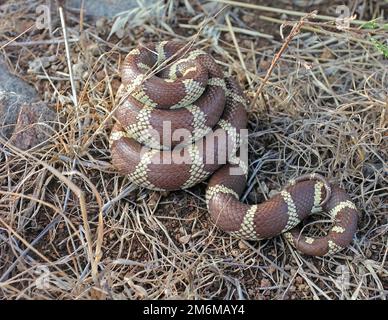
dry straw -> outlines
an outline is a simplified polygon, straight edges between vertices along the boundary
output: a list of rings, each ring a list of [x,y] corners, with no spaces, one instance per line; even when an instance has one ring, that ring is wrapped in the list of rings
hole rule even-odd
[[[324,15],[306,16],[305,12],[225,0],[203,4],[198,1],[185,1],[183,6],[176,1],[168,0],[157,13],[144,7],[127,20],[122,38],[99,29],[81,14],[66,12],[66,25],[69,41],[58,33],[52,41],[36,30],[14,31],[15,22],[22,18],[33,23],[36,13],[21,1],[17,7],[4,5],[1,18],[0,52],[14,72],[36,86],[40,93],[58,112],[57,128],[45,145],[23,152],[0,139],[0,297],[10,299],[155,299],[180,298],[203,299],[385,299],[387,294],[387,194],[387,139],[388,75],[387,61],[371,42],[370,37],[383,42],[388,31],[362,29],[356,19],[348,30],[337,30],[329,7]],[[225,69],[239,80],[251,102],[249,113],[250,172],[244,200],[251,203],[263,201],[279,190],[289,179],[305,173],[316,172],[326,176],[349,192],[362,213],[355,241],[348,249],[329,258],[309,258],[296,253],[281,237],[259,242],[239,241],[214,228],[209,219],[204,200],[205,183],[186,191],[163,194],[136,188],[128,179],[117,174],[111,166],[108,142],[115,102],[114,96],[119,83],[118,67],[126,53],[140,42],[176,39],[188,39],[192,44],[210,51]],[[35,58],[57,55],[57,60],[36,73],[26,74],[28,62]],[[328,224],[316,223],[305,228],[312,234],[320,234]],[[361,1],[368,7],[365,19],[376,18],[367,13],[379,12],[375,2]],[[73,87],[69,81],[69,66],[83,66],[83,72],[73,75]],[[78,95],[78,109],[71,98],[72,86]],[[285,37],[282,41],[277,28],[282,25]],[[282,12],[292,21],[283,21]],[[70,52],[66,57],[65,42]],[[17,44],[28,43],[23,49]]]

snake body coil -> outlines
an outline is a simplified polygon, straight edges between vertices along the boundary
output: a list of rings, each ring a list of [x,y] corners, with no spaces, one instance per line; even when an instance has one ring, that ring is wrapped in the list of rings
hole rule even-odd
[[[240,87],[231,77],[225,76],[211,56],[201,50],[187,50],[182,43],[169,41],[139,47],[131,51],[125,59],[121,70],[122,84],[118,93],[120,102],[115,112],[116,122],[110,138],[113,165],[137,185],[156,190],[175,190],[189,188],[211,176],[206,193],[207,205],[212,219],[218,227],[235,236],[250,240],[258,240],[275,236],[283,233],[295,248],[306,254],[319,256],[335,253],[349,245],[356,230],[358,212],[348,196],[342,189],[328,184],[318,175],[304,176],[291,181],[290,186],[260,205],[248,205],[238,201],[246,183],[247,166],[237,156],[241,138],[239,132],[247,126],[244,95]],[[309,215],[323,210],[329,213],[334,224],[326,236],[318,238],[301,236],[296,226]],[[166,136],[166,126],[172,134]]]

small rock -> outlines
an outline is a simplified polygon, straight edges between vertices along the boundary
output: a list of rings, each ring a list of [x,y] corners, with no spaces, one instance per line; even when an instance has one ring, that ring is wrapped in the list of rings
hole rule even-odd
[[[18,77],[11,74],[5,64],[0,61],[0,92],[2,91],[11,93],[18,97],[22,98],[26,101],[30,101],[37,97],[37,93],[33,87],[28,84]]]
[[[244,241],[240,240],[239,239],[238,246],[239,248],[243,250],[248,249],[248,247],[245,243]]]
[[[271,198],[278,194],[279,192],[280,191],[274,189],[270,191],[268,195],[269,195],[269,198]]]
[[[48,108],[46,104],[42,102],[38,102],[36,103],[26,103],[22,105],[19,112],[17,121],[10,139],[9,140],[13,145],[20,149],[25,150],[29,149],[45,141],[52,136],[52,130],[48,129],[46,124],[55,120],[55,112]]]
[[[16,123],[19,110],[21,105],[27,101],[26,97],[21,95],[17,95],[16,93],[4,91],[0,91],[0,135],[6,138],[10,138],[14,129],[14,124]]]
[[[6,138],[10,138],[14,129],[14,125],[16,122],[21,105],[26,102],[35,100],[37,96],[35,89],[18,77],[11,74],[5,64],[0,61],[0,134]]]
[[[190,240],[191,239],[191,235],[187,235],[179,237],[178,241],[182,244],[187,244]]]
[[[20,149],[25,150],[33,147],[45,141],[48,137],[52,136],[52,130],[49,129],[49,122],[55,120],[55,112],[48,108],[46,104],[42,102],[36,102],[37,98],[37,94],[34,88],[26,83],[21,79],[11,74],[6,66],[0,61],[0,135],[8,139],[12,144]]]

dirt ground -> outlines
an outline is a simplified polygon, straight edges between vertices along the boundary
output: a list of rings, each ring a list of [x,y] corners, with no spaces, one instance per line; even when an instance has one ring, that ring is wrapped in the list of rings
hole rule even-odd
[[[344,1],[328,1],[217,1],[154,1],[153,7],[140,8],[114,19],[90,17],[76,9],[65,7],[65,22],[73,74],[70,82],[63,30],[57,8],[53,8],[52,31],[36,28],[36,7],[46,1],[8,1],[0,4],[0,55],[11,71],[36,88],[41,99],[57,112],[56,129],[44,145],[23,152],[0,139],[0,297],[6,299],[386,299],[388,291],[387,253],[388,209],[387,167],[388,153],[388,1]],[[140,43],[171,39],[187,40],[211,53],[223,67],[237,78],[250,101],[258,97],[249,108],[249,179],[243,201],[258,204],[287,184],[290,179],[306,173],[320,173],[347,190],[360,210],[359,227],[351,247],[333,256],[320,258],[303,256],[294,250],[281,236],[258,242],[238,240],[215,228],[209,218],[204,199],[206,182],[185,191],[162,193],[138,188],[111,167],[108,141],[113,122],[114,96],[120,83],[119,66],[126,53]],[[321,214],[318,222],[305,227],[306,234],[321,235],[330,225],[328,217]],[[299,19],[313,10],[318,10],[318,16],[309,17],[288,44],[285,39]],[[353,19],[335,19],[346,9]],[[264,86],[259,88],[272,63],[274,67]],[[32,61],[43,61],[41,67],[32,68]],[[274,57],[285,44],[285,50],[275,62]],[[79,99],[77,108],[72,99],[73,90]],[[314,4],[298,6],[301,2]]]

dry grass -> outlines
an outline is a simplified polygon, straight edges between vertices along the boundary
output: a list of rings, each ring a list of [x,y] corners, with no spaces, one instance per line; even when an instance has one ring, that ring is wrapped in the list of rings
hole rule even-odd
[[[11,42],[34,23],[37,1],[21,2],[1,12],[0,54],[18,74],[37,88],[42,97],[58,110],[58,128],[45,146],[24,152],[16,149],[1,139],[0,170],[0,297],[10,299],[166,299],[173,298],[208,299],[385,299],[388,293],[387,184],[388,63],[373,41],[387,41],[387,29],[360,29],[360,24],[351,25],[350,29],[338,30],[332,21],[318,19],[305,24],[273,66],[273,70],[249,111],[250,149],[250,178],[243,200],[251,203],[263,201],[286,184],[289,179],[304,173],[321,173],[346,189],[352,196],[361,212],[358,232],[352,245],[346,250],[329,258],[311,258],[298,254],[280,237],[260,242],[249,242],[237,240],[214,228],[209,219],[204,201],[205,183],[189,190],[165,194],[136,188],[126,178],[116,174],[110,164],[108,137],[113,120],[114,96],[119,84],[118,66],[126,52],[141,42],[179,38],[193,41],[213,54],[242,84],[248,97],[253,99],[283,41],[279,36],[281,17],[277,12],[249,9],[237,6],[228,7],[215,17],[223,5],[212,3],[208,5],[185,1],[169,1],[158,12],[141,10],[128,20],[130,30],[109,36],[112,24],[96,25],[74,13],[67,12],[66,20],[71,60],[67,62],[61,24],[54,31],[54,39],[34,28]],[[57,59],[37,72],[27,73],[29,60],[57,54]],[[360,1],[366,5],[363,20],[375,18],[383,9],[377,2]],[[314,233],[322,232],[327,224],[318,223],[307,231]],[[73,65],[74,90],[69,82],[68,63]],[[325,15],[334,15],[335,4],[322,8]],[[297,17],[304,14],[296,8],[289,8]],[[78,108],[73,104],[72,91],[77,94]],[[283,32],[285,37],[291,29],[285,25]],[[17,42],[29,44],[22,47]]]

